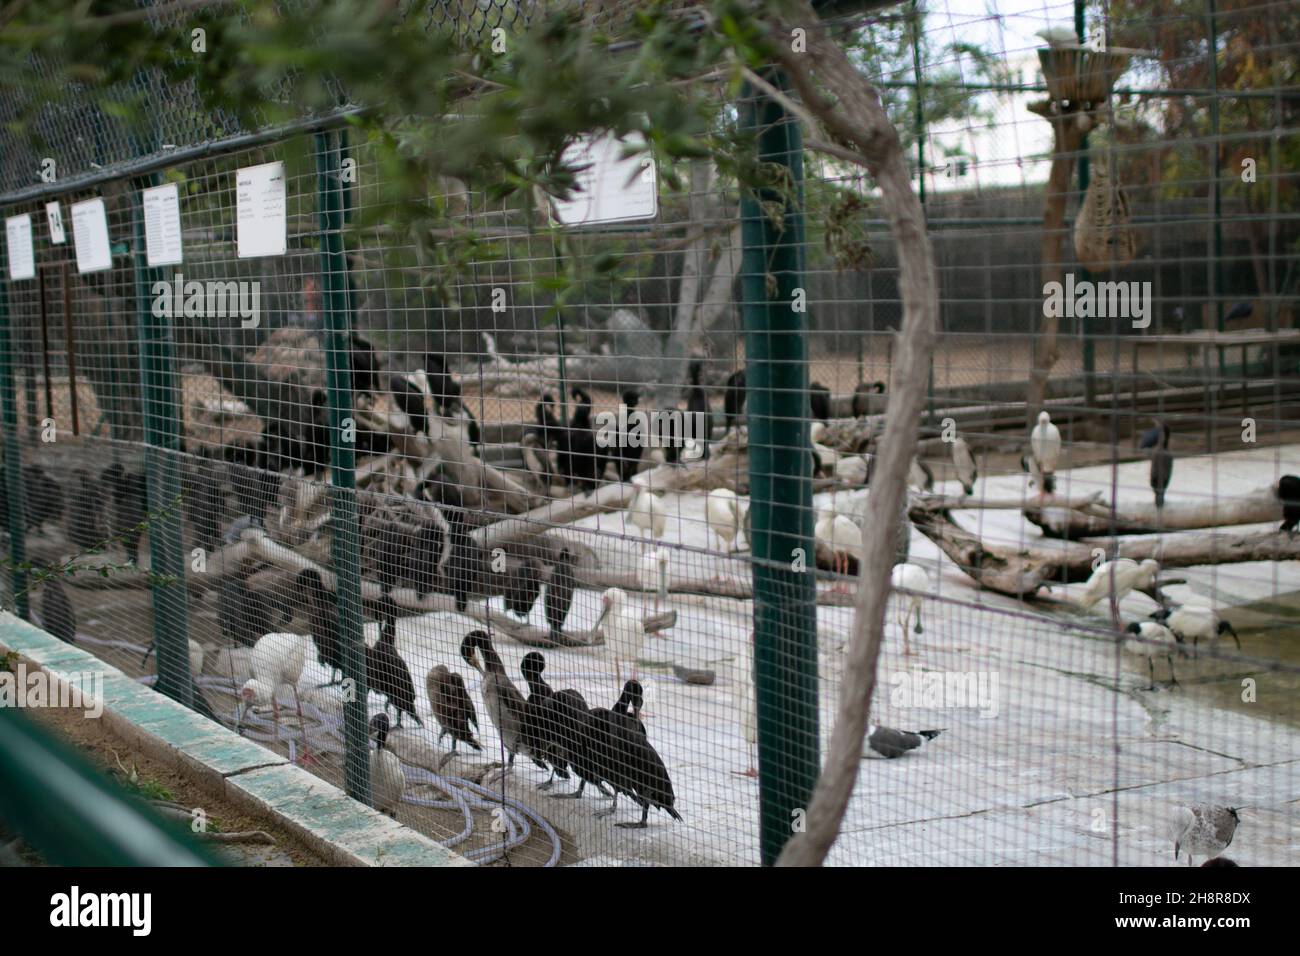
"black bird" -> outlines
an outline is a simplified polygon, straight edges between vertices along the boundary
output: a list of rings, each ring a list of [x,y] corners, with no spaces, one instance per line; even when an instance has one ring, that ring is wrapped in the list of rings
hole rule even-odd
[[[855,389],[852,399],[852,413],[855,418],[863,418],[869,414],[870,404],[869,396],[873,394],[885,394],[886,388],[883,382],[878,381],[869,383],[861,382]]]
[[[452,751],[442,759],[443,765],[454,756],[458,743],[463,742],[479,752],[483,748],[473,734],[478,728],[476,709],[461,676],[441,664],[431,669],[426,679],[426,687],[432,711],[441,728],[438,741],[449,734],[453,740]]]
[[[555,798],[580,800],[588,782],[607,796],[613,796],[605,786],[595,758],[592,713],[582,695],[574,689],[566,689],[555,693],[548,707],[548,714],[553,732],[551,755],[556,761],[562,761],[579,777],[579,786],[575,791],[551,795]]]
[[[408,713],[423,728],[423,723],[415,709],[415,690],[409,667],[396,649],[395,642],[395,611],[391,601],[386,601],[382,612],[381,635],[375,645],[366,649],[366,663],[367,683],[370,689],[386,697],[385,712],[390,704],[397,713],[397,726],[401,727],[403,713]]]
[[[725,427],[729,431],[733,428],[745,408],[747,395],[746,386],[746,372],[743,368],[733,372],[727,379],[725,384],[724,403]]]
[[[329,413],[327,395],[322,389],[314,389],[311,395],[311,419],[304,427],[304,434],[300,446],[300,463],[305,475],[309,477],[323,474],[330,466]]]
[[[295,577],[295,591],[301,603],[306,607],[311,635],[316,648],[317,658],[320,664],[330,669],[331,679],[324,687],[340,682],[344,663],[336,610],[319,573],[313,569],[305,569]]]
[[[46,524],[56,523],[64,516],[64,491],[59,482],[39,465],[32,463],[23,469],[27,530],[42,530]]]
[[[66,532],[69,542],[81,552],[103,544],[104,536],[100,518],[104,508],[88,473],[79,468],[73,477],[74,494],[67,510]]]
[[[372,523],[366,543],[384,598],[396,587],[406,574],[409,553],[406,528],[399,522],[380,519]]]
[[[827,424],[831,413],[831,394],[829,389],[814,380],[809,387],[809,402],[813,418]]]
[[[1300,522],[1300,477],[1293,475],[1284,475],[1279,480],[1277,494],[1282,503],[1283,515],[1283,521],[1279,529],[1290,534],[1294,534],[1297,526]]]
[[[66,643],[75,644],[77,624],[74,610],[61,580],[57,574],[53,573],[44,579],[40,610],[42,626],[47,632]]]
[[[557,460],[557,467],[576,491],[588,492],[593,491],[598,487],[600,462],[597,452],[596,438],[591,417],[592,401],[590,395],[576,385],[570,393],[576,404],[567,429],[561,429]]]
[[[628,681],[618,701],[611,710],[595,709],[591,711],[593,738],[594,761],[599,774],[615,791],[614,804],[607,810],[598,812],[598,817],[616,812],[618,794],[627,795],[642,807],[640,822],[624,822],[616,825],[622,828],[646,828],[650,806],[662,809],[679,822],[682,818],[674,806],[675,798],[669,774],[661,758],[649,741],[639,720],[627,711],[630,700],[640,688],[636,681]]]
[[[413,431],[420,434],[428,434],[428,415],[424,393],[404,376],[395,374],[390,377],[390,391],[398,408],[409,420]]]
[[[1253,313],[1253,303],[1249,302],[1239,302],[1223,317],[1228,321],[1250,317]]]
[[[440,565],[446,544],[446,531],[441,523],[430,520],[423,523],[415,533],[409,556],[409,570],[412,581],[419,596],[424,596],[435,590],[441,570]]]
[[[542,587],[542,567],[536,559],[531,557],[508,563],[506,569],[506,585],[504,593],[505,604],[508,611],[521,619],[526,619],[536,602]]]
[[[600,468],[600,473],[603,477],[606,464],[613,464],[620,481],[627,482],[636,474],[642,458],[644,448],[642,444],[633,445],[629,438],[630,428],[620,432],[616,446],[605,450],[605,459]],[[629,389],[622,393],[622,403],[627,408],[629,415],[637,408],[639,401],[639,392]]]
[[[140,540],[148,512],[146,478],[141,472],[127,472],[121,464],[115,462],[102,472],[101,479],[111,490],[113,496],[112,521],[112,534],[120,536],[129,561],[138,564]]]
[[[522,733],[525,746],[535,759],[550,764],[551,776],[539,789],[549,789],[557,776],[561,779],[568,779],[567,760],[558,755],[557,744],[558,739],[557,726],[550,709],[555,695],[553,690],[542,675],[545,668],[545,660],[539,652],[531,651],[521,661],[520,669],[529,689],[522,720]]]
[[[490,569],[489,561],[485,552],[472,538],[466,514],[462,509],[446,508],[443,513],[448,523],[451,546],[446,572],[455,601],[455,607],[459,612],[466,609],[469,594],[481,594]]]
[[[560,440],[561,425],[554,413],[555,405],[555,397],[549,393],[544,393],[535,407],[535,424],[533,428],[534,433],[538,435],[542,447],[548,450]]]
[[[215,467],[211,461],[201,457],[186,471],[183,487],[187,514],[193,529],[195,545],[206,550],[213,550],[220,541],[224,504],[220,483]]]
[[[233,646],[251,647],[263,636],[289,624],[292,619],[292,611],[287,604],[278,604],[267,594],[249,587],[246,572],[231,575],[223,579],[218,591],[218,622],[224,638]]]
[[[493,647],[489,635],[481,630],[473,630],[464,637],[461,647],[461,657],[483,675],[482,691],[487,712],[497,730],[503,745],[509,756],[506,770],[512,768],[517,753],[532,754],[524,734],[524,716],[526,700],[511,680],[502,660]],[[534,763],[546,767],[534,756]],[[476,654],[482,658],[482,664],[477,660]]]
[[[1166,490],[1170,482],[1174,463],[1173,456],[1169,450],[1170,428],[1164,421],[1158,421],[1155,427],[1143,432],[1139,440],[1139,447],[1151,450],[1150,485],[1153,490],[1157,509],[1163,509]]]
[[[352,384],[354,392],[374,394],[379,391],[379,373],[380,365],[377,353],[373,346],[354,331],[350,337],[351,344]]]
[[[891,759],[899,757],[912,750],[921,748],[929,741],[937,737],[943,731],[939,730],[904,731],[870,724],[867,730],[866,742],[870,749],[884,757]]]
[[[707,394],[701,382],[703,367],[701,360],[695,359],[690,362],[688,369],[690,385],[687,394],[687,412],[691,417],[695,438],[700,446],[700,459],[708,458],[708,447],[712,429],[712,419]]]
[[[231,450],[231,461],[228,467],[228,475],[240,514],[254,517],[265,523],[267,510],[278,500],[281,489],[281,476],[260,467],[257,453],[250,449]]]
[[[563,627],[571,606],[576,583],[573,572],[575,560],[566,546],[561,549],[553,564],[551,576],[547,584],[544,604],[547,623],[551,640],[556,643],[563,643]]]
[[[462,394],[461,387],[448,370],[445,360],[440,354],[431,352],[425,354],[425,371],[430,394],[441,415],[450,417],[462,404]],[[476,441],[472,433],[470,438]]]

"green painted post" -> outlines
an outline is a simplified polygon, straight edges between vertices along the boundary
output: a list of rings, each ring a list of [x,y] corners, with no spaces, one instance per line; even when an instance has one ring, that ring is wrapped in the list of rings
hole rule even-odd
[[[758,134],[758,161],[787,167],[792,196],[766,189],[760,197],[744,191],[741,204],[743,248],[742,269],[743,318],[746,336],[755,646],[754,654],[759,738],[761,860],[765,866],[774,863],[793,831],[798,812],[807,808],[819,770],[818,687],[810,445],[807,402],[808,374],[805,312],[795,310],[796,290],[803,290],[803,172],[799,124],[777,103],[746,83],[740,110],[743,127]],[[760,201],[784,203],[781,229],[764,213]],[[769,68],[764,77],[780,90],[789,88],[781,71]]]
[[[925,123],[923,96],[923,75],[919,39],[921,32],[921,21],[924,14],[919,4],[919,0],[913,0],[910,22],[911,45],[914,71],[913,97],[914,101],[914,130],[918,179],[918,197],[924,212],[926,204]],[[927,422],[933,422],[935,405],[934,371],[932,366],[929,372],[927,387]]]
[[[12,341],[8,305],[8,288],[5,280],[0,277],[0,420],[3,424],[5,455],[5,472],[11,564],[10,581],[16,614],[25,619],[30,619],[29,597],[27,593],[28,575],[23,566],[26,560],[25,547],[26,516],[22,472],[21,443],[18,428],[18,414],[13,371]],[[0,257],[0,275],[8,275],[7,253]]]
[[[154,645],[157,657],[157,690],[188,707],[193,707],[193,684],[189,668],[188,643],[188,591],[181,515],[180,436],[181,402],[177,379],[171,316],[153,315],[153,282],[165,279],[160,270],[147,267],[142,189],[159,184],[157,173],[134,182],[134,240],[132,247],[134,271],[148,507],[150,516],[148,529],[152,583]]]
[[[1079,333],[1082,339],[1082,358],[1084,377],[1085,405],[1090,406],[1095,403],[1095,342],[1092,336],[1088,334],[1086,323],[1079,321]],[[1088,138],[1085,133],[1081,141],[1077,170],[1078,181],[1081,194],[1086,193],[1090,178],[1090,171],[1088,155]],[[1082,45],[1086,40],[1086,21],[1085,0],[1075,0],[1075,29],[1078,42]],[[1081,267],[1081,278],[1089,282],[1092,278],[1089,270]]]
[[[355,443],[343,440],[344,422],[354,420],[350,338],[351,327],[346,258],[343,247],[344,202],[339,134],[321,131],[315,134],[317,161],[317,197],[320,231],[322,301],[325,315],[328,399],[330,419],[332,559],[337,580],[336,601],[343,665],[343,680],[353,691],[344,704],[345,791],[355,799],[371,804],[369,765],[367,695],[360,580],[360,534],[355,486]]]

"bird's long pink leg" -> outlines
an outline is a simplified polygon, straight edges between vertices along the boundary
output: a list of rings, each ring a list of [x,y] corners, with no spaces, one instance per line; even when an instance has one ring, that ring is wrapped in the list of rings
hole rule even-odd
[[[299,759],[300,765],[317,764],[316,758],[311,754],[308,738],[306,724],[297,687],[295,684],[294,689],[295,700],[303,739],[303,749]]]

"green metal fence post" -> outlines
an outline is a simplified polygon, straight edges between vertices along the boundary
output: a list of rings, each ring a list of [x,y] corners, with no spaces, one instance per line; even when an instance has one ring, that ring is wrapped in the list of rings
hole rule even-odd
[[[807,401],[808,376],[805,314],[794,307],[797,290],[803,290],[803,206],[801,137],[797,121],[778,103],[746,83],[741,106],[742,125],[758,134],[758,161],[787,167],[789,196],[770,188],[758,197],[746,190],[741,202],[743,248],[742,269],[743,316],[746,336],[755,644],[754,654],[759,738],[761,860],[771,866],[792,834],[797,812],[807,808],[819,769],[818,684],[810,449]],[[779,228],[760,203],[773,201],[784,206]],[[784,91],[788,83],[780,70],[768,69],[765,79]],[[804,570],[794,570],[800,553]]]
[[[1096,396],[1095,371],[1095,340],[1088,332],[1087,323],[1076,319],[1082,341],[1082,361],[1084,377],[1085,406],[1093,406]],[[1077,165],[1077,175],[1081,195],[1085,194],[1090,180],[1090,170],[1088,154],[1088,137],[1085,133],[1081,141],[1079,158]],[[1076,35],[1081,46],[1086,40],[1086,0],[1075,0],[1074,18]],[[1088,269],[1080,267],[1081,279],[1090,282],[1092,277]]]
[[[343,248],[343,193],[341,153],[338,133],[316,132],[315,139],[317,158],[317,197],[320,231],[322,305],[325,313],[328,400],[330,419],[332,559],[337,580],[336,598],[343,663],[343,679],[352,692],[344,705],[345,770],[344,779],[346,792],[355,799],[371,804],[369,769],[367,694],[360,580],[360,536],[355,485],[355,444],[343,440],[344,422],[352,419],[351,321],[347,279],[347,263]]]
[[[188,591],[181,515],[180,436],[181,402],[177,379],[171,316],[155,316],[152,307],[154,282],[162,278],[159,270],[147,267],[142,189],[159,184],[157,175],[136,180],[133,199],[134,239],[132,247],[134,270],[147,490],[154,643],[157,660],[157,690],[188,707],[193,707],[193,684],[188,655]]]
[[[27,585],[28,575],[23,566],[26,560],[25,547],[26,516],[22,477],[21,444],[18,428],[18,413],[13,372],[12,340],[8,304],[8,286],[4,279],[0,277],[0,420],[3,424],[5,456],[5,474],[11,566],[10,579],[15,611],[21,618],[30,619],[30,612]],[[0,256],[0,274],[8,274],[7,253]]]

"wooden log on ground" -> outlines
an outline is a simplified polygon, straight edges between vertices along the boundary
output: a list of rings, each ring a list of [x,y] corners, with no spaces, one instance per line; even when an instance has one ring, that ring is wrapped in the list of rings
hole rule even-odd
[[[1143,534],[1241,525],[1280,521],[1282,516],[1281,503],[1273,487],[1265,487],[1245,495],[1188,502],[1169,502],[1162,511],[1156,508],[1153,501],[1139,504],[1121,504],[1112,515],[1110,507],[1100,501],[1065,512],[1025,508],[1025,518],[1040,528],[1045,536],[1070,539],[1111,535]]]

